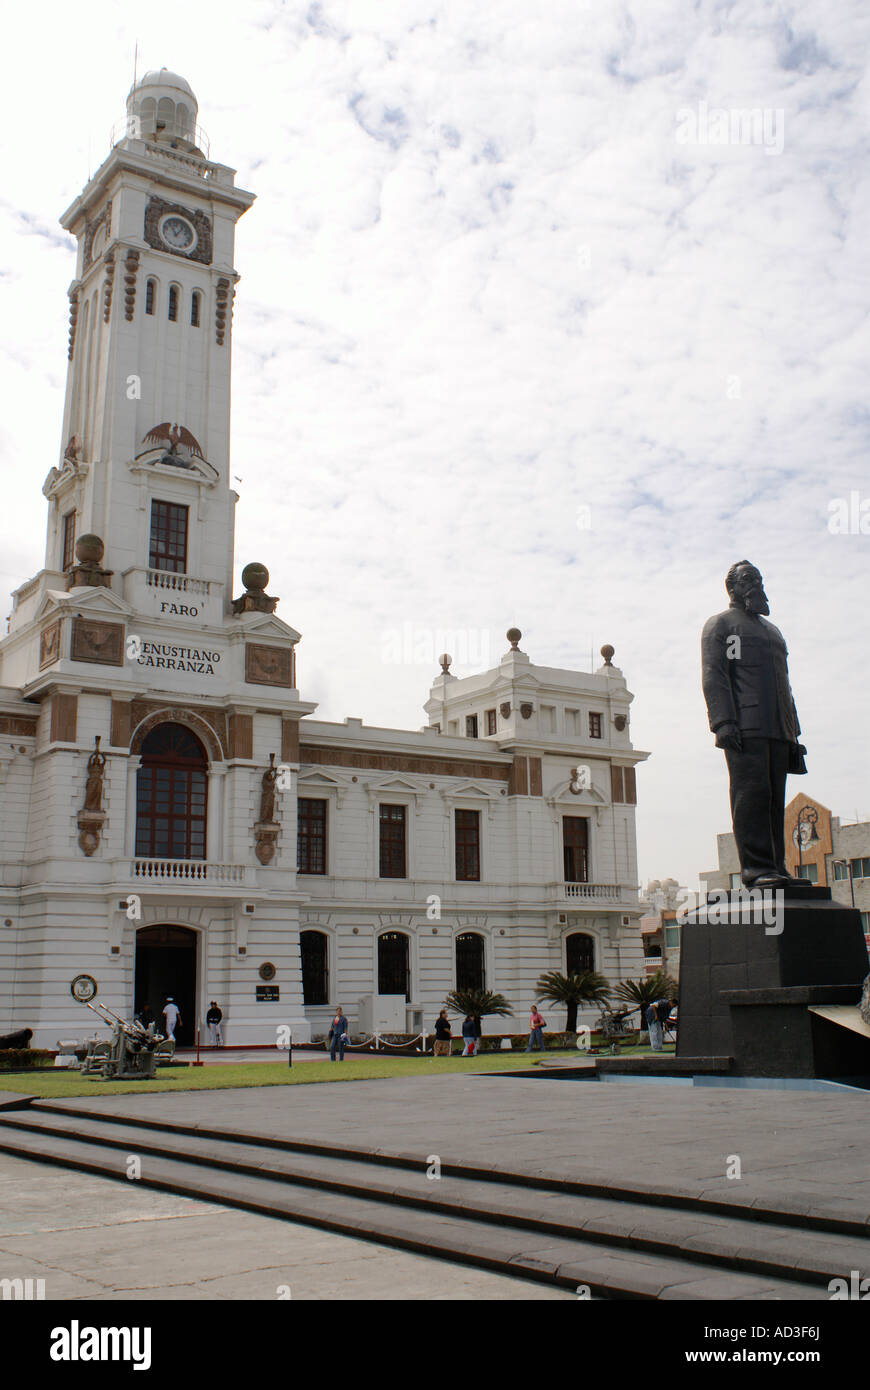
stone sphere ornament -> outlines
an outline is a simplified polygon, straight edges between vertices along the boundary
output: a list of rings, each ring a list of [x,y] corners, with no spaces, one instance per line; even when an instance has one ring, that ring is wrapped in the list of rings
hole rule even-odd
[[[77,558],[82,565],[101,565],[104,553],[104,544],[101,538],[94,534],[88,533],[79,537],[75,544],[75,553]]]
[[[270,578],[269,572],[266,566],[258,562],[252,562],[243,569],[241,578],[246,590],[256,593],[265,592]]]

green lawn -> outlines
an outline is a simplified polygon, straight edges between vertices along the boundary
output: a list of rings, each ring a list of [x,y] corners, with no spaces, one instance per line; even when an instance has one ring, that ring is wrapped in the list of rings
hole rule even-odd
[[[285,1063],[256,1063],[190,1067],[160,1067],[155,1081],[111,1081],[87,1077],[61,1069],[51,1072],[0,1074],[0,1090],[35,1095],[41,1098],[61,1098],[130,1093],[186,1091],[379,1079],[412,1076],[428,1077],[448,1072],[466,1072],[474,1074],[520,1069],[540,1063],[543,1054],[487,1053],[475,1058],[392,1058],[302,1063],[291,1068]],[[572,1054],[562,1052],[545,1054],[550,1060],[573,1061]]]

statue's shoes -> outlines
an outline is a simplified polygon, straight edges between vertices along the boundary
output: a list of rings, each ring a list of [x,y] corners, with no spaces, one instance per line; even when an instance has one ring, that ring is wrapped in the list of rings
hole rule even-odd
[[[774,872],[769,872],[761,875],[750,882],[744,884],[744,888],[783,888],[800,881],[791,878],[787,876]]]

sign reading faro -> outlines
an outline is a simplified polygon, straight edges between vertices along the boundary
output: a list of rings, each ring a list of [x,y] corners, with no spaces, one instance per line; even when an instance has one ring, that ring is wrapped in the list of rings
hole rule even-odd
[[[220,652],[215,650],[203,650],[192,647],[180,646],[143,641],[141,645],[141,653],[138,657],[138,665],[157,667],[172,670],[191,672],[199,674],[214,675],[216,666],[221,658]]]

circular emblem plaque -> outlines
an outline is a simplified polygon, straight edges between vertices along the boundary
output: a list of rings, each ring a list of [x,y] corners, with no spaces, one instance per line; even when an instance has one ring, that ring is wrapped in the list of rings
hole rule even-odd
[[[72,979],[70,989],[72,996],[79,1002],[89,1002],[97,993],[98,987],[96,981],[91,975],[81,974]]]
[[[265,981],[269,981],[273,980],[276,974],[276,966],[270,962],[264,962],[259,968],[259,974],[261,979]]]

